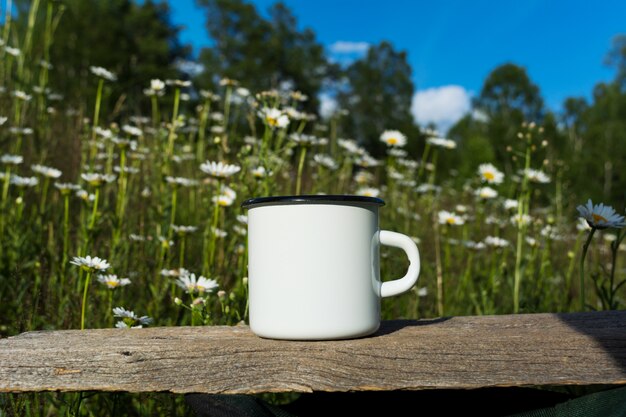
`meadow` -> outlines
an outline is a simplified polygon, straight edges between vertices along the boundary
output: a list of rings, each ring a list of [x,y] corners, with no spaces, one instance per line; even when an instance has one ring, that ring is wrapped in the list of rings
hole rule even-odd
[[[128,113],[116,99],[103,100],[117,76],[107,69],[92,65],[88,80],[97,92],[69,105],[48,81],[47,49],[36,55],[29,40],[39,27],[27,26],[24,41],[18,45],[3,38],[0,55],[0,337],[8,337],[25,331],[116,327],[125,332],[141,326],[234,325],[248,320],[246,213],[239,205],[246,199],[259,196],[327,193],[378,196],[387,202],[381,210],[381,228],[411,235],[421,249],[422,273],[416,288],[402,296],[382,301],[383,319],[470,315],[574,311],[624,308],[624,267],[619,258],[623,238],[619,218],[594,206],[583,212],[590,221],[580,219],[576,201],[563,191],[563,168],[552,160],[551,143],[542,126],[530,120],[518,126],[517,142],[507,150],[512,168],[506,170],[492,160],[477,164],[474,176],[461,176],[454,168],[442,170],[441,163],[458,150],[456,142],[425,128],[419,137],[407,137],[393,126],[378,133],[387,150],[384,157],[375,158],[355,140],[338,135],[337,122],[352,115],[339,111],[326,120],[302,110],[308,98],[296,90],[250,91],[236,80],[222,78],[214,91],[197,90],[189,80],[147,79],[142,99],[146,112]],[[159,395],[41,393],[30,395],[0,395],[0,403],[8,415],[77,415],[185,413],[182,397]],[[383,249],[381,267],[384,280],[400,276],[407,267],[403,254],[393,249]],[[407,141],[423,141],[419,155],[404,150]]]

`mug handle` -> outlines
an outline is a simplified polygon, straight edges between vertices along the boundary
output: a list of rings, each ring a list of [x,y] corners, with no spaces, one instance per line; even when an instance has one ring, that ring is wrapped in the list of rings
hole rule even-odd
[[[380,292],[381,297],[388,297],[398,295],[411,289],[417,281],[420,273],[420,258],[418,248],[411,238],[405,235],[396,232],[381,230],[379,233],[380,244],[399,248],[404,250],[409,260],[410,264],[407,272],[405,276],[399,279],[394,280],[381,283]]]

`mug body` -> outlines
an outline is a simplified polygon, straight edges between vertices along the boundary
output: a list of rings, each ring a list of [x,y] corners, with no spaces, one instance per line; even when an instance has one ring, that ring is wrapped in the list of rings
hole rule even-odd
[[[378,210],[383,200],[366,197],[344,196],[300,196],[296,197],[272,197],[248,200],[243,206],[248,208],[250,330],[261,337],[298,340],[316,340],[360,337],[375,332],[380,324],[380,290],[378,222]]]

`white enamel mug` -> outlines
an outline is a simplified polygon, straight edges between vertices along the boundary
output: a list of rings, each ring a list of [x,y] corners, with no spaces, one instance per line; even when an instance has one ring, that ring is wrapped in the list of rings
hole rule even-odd
[[[345,195],[315,195],[311,196],[280,196],[249,199],[241,205],[248,210],[248,239],[249,309],[251,330],[259,336],[267,338],[298,340],[315,340],[356,338],[376,332],[380,324],[380,298],[401,294],[411,289],[418,279],[420,268],[419,252],[414,242],[406,235],[379,229],[379,208],[386,203],[379,198]],[[401,248],[407,253],[410,265],[405,277],[381,283],[379,264],[379,248],[381,244]]]

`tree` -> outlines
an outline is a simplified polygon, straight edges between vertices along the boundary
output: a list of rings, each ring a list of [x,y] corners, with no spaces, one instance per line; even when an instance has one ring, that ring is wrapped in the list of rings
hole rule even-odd
[[[349,111],[349,116],[342,119],[343,135],[357,139],[373,154],[379,156],[385,152],[385,145],[379,141],[380,134],[387,129],[396,129],[401,131],[410,138],[407,147],[410,153],[415,156],[419,131],[413,120],[410,110],[414,88],[411,78],[411,68],[407,60],[407,55],[405,51],[397,52],[389,42],[383,42],[369,48],[366,56],[350,65],[345,72],[345,82],[346,86],[338,95],[338,100],[340,107]]]
[[[65,94],[69,99],[87,96],[84,91],[93,89],[96,84],[89,74],[89,66],[102,66],[116,73],[119,81],[107,85],[112,89],[111,96],[116,98],[124,93],[129,107],[137,104],[131,100],[141,100],[143,90],[153,78],[165,79],[178,77],[179,73],[175,66],[176,60],[188,57],[189,48],[180,44],[178,37],[179,28],[171,24],[169,7],[166,2],[156,3],[150,0],[141,3],[130,0],[66,0],[67,8],[55,35],[50,57],[55,69],[50,72],[51,86]]]
[[[496,153],[496,159],[508,164],[509,160],[506,150],[506,146],[513,143],[521,125],[524,121],[541,123],[545,115],[544,104],[540,94],[539,87],[531,81],[523,67],[508,63],[498,67],[489,74],[485,81],[479,97],[474,101],[474,107],[487,115],[489,121],[487,125],[487,135]],[[509,171],[513,168],[509,166]]]
[[[307,110],[316,112],[318,104],[317,96],[332,67],[325,58],[323,46],[317,42],[314,32],[309,29],[300,31],[297,26],[297,20],[285,4],[278,2],[269,9],[269,20],[260,16],[255,7],[243,0],[199,0],[199,4],[205,8],[207,13],[207,30],[215,45],[201,50],[200,61],[207,69],[199,81],[205,85],[215,84],[215,76],[225,76],[239,81],[242,85],[255,91],[286,88],[297,89],[310,97]]]

